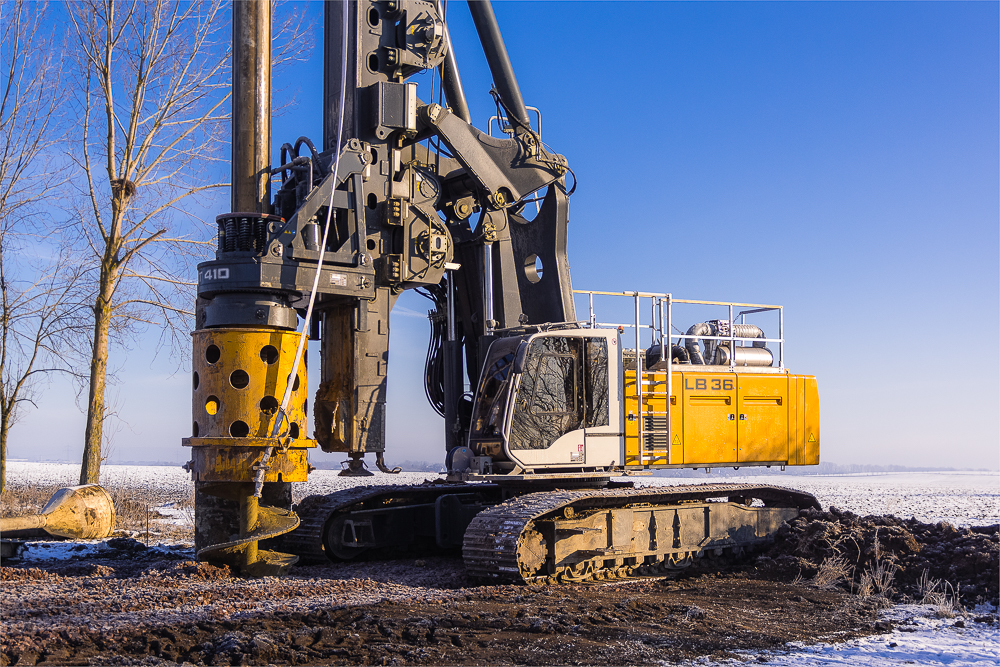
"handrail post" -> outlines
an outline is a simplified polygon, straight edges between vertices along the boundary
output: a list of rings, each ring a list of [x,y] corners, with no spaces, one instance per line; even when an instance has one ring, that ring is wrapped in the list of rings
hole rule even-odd
[[[672,341],[667,356],[667,395],[666,402],[667,424],[667,464],[671,464],[672,434],[672,410],[671,406],[672,388]],[[665,298],[667,306],[666,311],[666,334],[669,340],[672,331],[671,322],[671,295],[668,294]],[[663,311],[663,303],[661,299],[661,315]]]
[[[735,361],[736,353],[733,314],[733,305],[729,304],[729,317],[730,339],[730,368],[734,370],[736,365]]]
[[[664,323],[664,316],[663,299],[659,299],[657,300],[659,307],[659,323],[660,345],[660,357],[662,361],[665,357],[666,344],[664,340],[664,331],[663,327]]]
[[[643,437],[643,421],[642,414],[643,410],[642,401],[642,360],[640,354],[640,301],[639,292],[634,293],[635,315],[635,339],[636,373],[637,415],[638,422],[637,426],[638,440],[639,466],[643,466],[643,450],[644,446]]]
[[[784,344],[783,327],[783,307],[779,306],[778,308],[779,316],[779,331],[778,335],[779,341],[779,349],[778,353],[779,369],[784,369],[784,365],[783,348]]]
[[[651,347],[653,342],[653,334],[656,330],[656,297],[651,295],[651,308],[650,312],[651,316],[650,324],[651,336]]]

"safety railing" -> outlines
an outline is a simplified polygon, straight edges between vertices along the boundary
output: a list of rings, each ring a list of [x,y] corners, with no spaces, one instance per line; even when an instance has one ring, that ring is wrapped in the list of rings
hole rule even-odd
[[[637,405],[638,449],[640,467],[647,464],[645,416],[665,417],[666,460],[669,465],[672,438],[671,401],[673,395],[673,342],[693,339],[697,341],[711,340],[729,343],[729,368],[734,371],[737,364],[736,343],[777,343],[777,369],[784,369],[783,306],[776,305],[684,299],[675,299],[670,293],[640,292],[617,292],[582,290],[573,290],[574,294],[588,295],[588,327],[614,327],[623,333],[625,329],[633,329],[635,336],[634,360],[636,380],[634,397]],[[673,308],[675,304],[725,307],[729,311],[727,321],[729,335],[704,335],[682,332],[673,325]],[[644,410],[644,397],[660,396],[655,387],[662,386],[661,382],[644,378],[643,371],[646,350],[642,345],[642,333],[645,329],[650,332],[651,344],[659,343],[661,363],[665,361],[666,384],[665,411]],[[597,319],[594,303],[594,296],[629,298],[634,300],[634,317],[632,322],[601,322]],[[778,312],[778,338],[753,338],[736,336],[734,324],[746,324],[747,315]],[[643,323],[641,302],[649,298],[650,308],[649,324]],[[650,462],[654,458],[664,458],[650,453]],[[650,391],[644,391],[644,385],[650,387]]]

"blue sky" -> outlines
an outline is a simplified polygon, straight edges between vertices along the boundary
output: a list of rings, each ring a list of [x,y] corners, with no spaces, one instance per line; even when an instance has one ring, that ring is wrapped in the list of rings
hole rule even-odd
[[[999,233],[1000,181],[998,3],[836,3],[496,2],[495,9],[526,103],[543,109],[543,140],[568,159],[580,182],[571,203],[569,248],[574,286],[580,289],[669,291],[678,297],[784,304],[788,363],[792,371],[817,375],[822,405],[823,460],[835,462],[997,468],[1000,347]],[[151,333],[120,358],[119,414],[127,423],[115,440],[113,458],[132,460],[185,460],[179,440],[189,433],[190,401],[188,374]],[[426,403],[420,378],[427,344],[426,301],[411,293],[400,300],[392,322],[387,461],[442,459],[442,424]],[[79,459],[84,423],[70,390],[53,382],[37,411],[28,414],[12,436],[11,458]],[[293,93],[298,104],[273,120],[274,147],[303,134],[320,141],[321,48],[275,83],[275,105]],[[449,22],[474,123],[483,128],[493,111],[489,75],[465,3],[451,2]],[[321,32],[321,5],[315,1],[306,7]]]

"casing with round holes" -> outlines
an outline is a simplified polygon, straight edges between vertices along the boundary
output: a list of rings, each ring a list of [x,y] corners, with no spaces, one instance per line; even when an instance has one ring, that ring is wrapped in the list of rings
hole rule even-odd
[[[316,441],[306,438],[307,380],[305,358],[300,364],[293,382],[293,390],[286,410],[287,420],[280,428],[277,441],[270,438],[293,365],[299,336],[296,332],[271,329],[219,328],[193,331],[192,416],[192,436],[182,443],[193,448],[191,470],[194,481],[252,481],[264,447],[276,445],[265,475],[266,482],[280,481],[289,482],[306,481],[308,470],[306,450],[316,446]]]

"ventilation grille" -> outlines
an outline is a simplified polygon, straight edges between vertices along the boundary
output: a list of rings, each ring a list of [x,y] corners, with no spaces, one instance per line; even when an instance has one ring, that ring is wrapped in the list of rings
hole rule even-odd
[[[667,416],[644,415],[643,419],[644,433],[644,445],[647,450],[664,449],[668,447]]]

